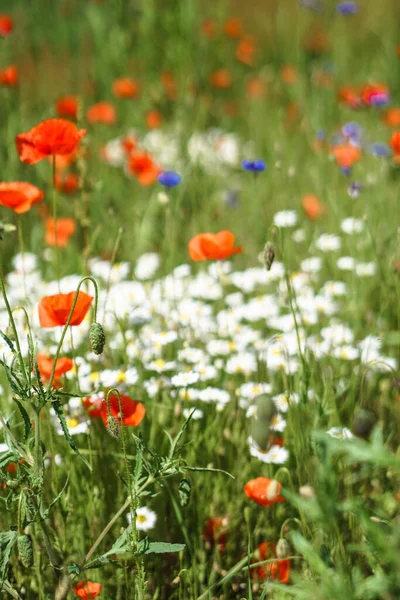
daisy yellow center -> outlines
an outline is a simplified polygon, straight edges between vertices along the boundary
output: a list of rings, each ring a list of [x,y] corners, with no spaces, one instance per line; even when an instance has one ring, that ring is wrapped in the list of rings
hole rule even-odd
[[[78,419],[74,418],[69,418],[68,420],[67,418],[67,423],[68,427],[73,428],[77,427],[79,424],[79,423]]]
[[[137,517],[137,521],[141,523],[147,522],[146,521],[147,519],[145,515],[138,515]]]

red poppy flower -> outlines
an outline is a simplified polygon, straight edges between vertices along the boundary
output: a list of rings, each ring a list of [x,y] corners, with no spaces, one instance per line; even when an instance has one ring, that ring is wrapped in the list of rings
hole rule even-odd
[[[2,14],[4,15],[0,15],[0,35],[3,37],[8,37],[11,32],[12,32],[13,28],[14,25],[13,20],[10,16],[6,15]]]
[[[338,98],[339,102],[346,104],[351,108],[355,109],[360,107],[361,103],[361,99],[359,91],[354,88],[355,87],[346,86],[339,89],[338,94]]]
[[[364,104],[368,106],[373,105],[376,100],[380,98],[386,99],[389,98],[389,91],[388,87],[382,84],[368,84],[363,87],[361,94],[361,97]]]
[[[350,144],[337,145],[333,150],[333,153],[336,159],[337,164],[341,167],[347,168],[351,167],[355,162],[359,161],[361,157],[361,153],[360,149]]]
[[[228,89],[232,84],[232,78],[230,72],[226,69],[221,69],[214,72],[210,77],[210,81],[213,86],[219,89]]]
[[[251,569],[251,576],[259,580],[271,579],[276,580],[283,584],[287,584],[289,582],[291,566],[290,560],[286,559],[279,559],[275,561],[267,563]],[[258,547],[254,554],[254,558],[252,562],[260,562],[274,558],[276,556],[275,549],[275,545],[269,542],[263,542]]]
[[[254,61],[254,56],[256,52],[256,42],[254,36],[246,36],[241,39],[236,49],[236,58],[241,62],[249,66],[252,66]]]
[[[101,583],[97,583],[86,580],[87,581],[79,581],[73,589],[75,595],[79,598],[83,600],[92,600],[96,598],[100,594],[102,587]]]
[[[30,210],[31,206],[41,201],[44,197],[44,193],[34,185],[26,182],[2,182],[0,185],[0,205],[2,205],[12,209],[15,213],[20,214],[24,213]]]
[[[58,294],[45,297],[39,302],[39,320],[41,326],[47,328],[60,326],[64,326],[67,322],[75,297],[75,292],[71,292],[67,294]],[[76,326],[81,324],[89,309],[93,299],[94,298],[79,290],[78,298],[70,322],[70,326]]]
[[[280,494],[282,486],[278,481],[263,477],[259,477],[249,481],[244,487],[244,491],[247,497],[257,503],[263,506],[269,506],[278,502],[284,502],[284,498]]]
[[[76,148],[80,141],[86,133],[86,129],[78,130],[75,124],[69,121],[62,119],[50,119],[40,123],[29,131],[18,135],[16,138],[16,145],[21,161],[30,164],[34,164],[42,160],[48,156],[65,155],[71,154]]]
[[[227,20],[224,25],[224,32],[227,37],[233,38],[237,38],[241,36],[243,29],[243,23],[241,19],[233,17]]]
[[[146,115],[146,123],[149,129],[154,129],[159,128],[162,122],[162,114],[157,110],[150,110]]]
[[[59,117],[64,118],[70,118],[75,120],[77,119],[78,105],[78,99],[74,96],[65,96],[60,98],[56,102],[56,112]]]
[[[206,18],[203,22],[201,29],[204,36],[209,39],[215,36],[216,32],[216,23],[210,18]]]
[[[161,169],[157,166],[150,155],[146,153],[134,152],[128,157],[127,169],[128,173],[136,177],[141,185],[146,186],[153,184],[157,179],[158,175],[161,173]]]
[[[6,68],[0,72],[0,84],[7,87],[14,87],[18,84],[19,78],[19,73],[17,68],[15,65],[11,65]]]
[[[253,99],[257,99],[261,98],[265,95],[266,89],[266,84],[265,80],[260,77],[251,77],[247,82],[246,87],[248,96]]]
[[[400,155],[400,131],[396,131],[391,135],[390,145],[395,155],[398,156]]]
[[[325,208],[316,196],[312,194],[308,194],[303,197],[302,202],[302,207],[308,219],[315,221],[322,217],[325,213]]]
[[[50,379],[54,363],[54,360],[51,356],[44,354],[39,353],[36,357],[37,362],[40,374],[43,379],[48,380]],[[73,368],[74,364],[70,358],[66,357],[61,358],[57,359],[56,364],[54,375],[56,379],[60,379],[62,375],[68,372]]]
[[[112,87],[113,94],[118,98],[123,99],[135,98],[138,94],[139,90],[139,85],[132,79],[128,77],[119,78],[114,81]]]
[[[396,127],[400,126],[400,108],[396,107],[394,107],[389,109],[384,113],[383,117],[383,121],[390,127]]]
[[[242,252],[242,247],[240,246],[234,247],[235,235],[229,231],[225,230],[215,234],[207,233],[198,234],[189,241],[189,252],[191,259],[195,261],[212,260],[219,260],[227,258],[234,254]]]
[[[96,124],[100,123],[104,124],[109,125],[115,124],[117,120],[116,111],[114,107],[111,103],[103,101],[93,105],[87,110],[86,115],[87,120],[91,124]]]
[[[169,99],[171,100],[175,99],[176,95],[176,83],[173,75],[171,71],[166,71],[161,74],[161,82]]]
[[[229,517],[208,517],[206,523],[205,527],[202,533],[202,538],[205,542],[208,547],[218,546],[218,550],[221,552],[225,551],[227,540],[227,527],[229,523]]]
[[[96,397],[90,397],[90,396],[85,399],[83,404],[89,415],[90,416],[94,418],[97,418],[102,416],[102,412],[101,408],[103,401],[103,399],[98,396]]]
[[[63,193],[68,194],[72,194],[76,192],[79,188],[80,178],[76,173],[70,173],[62,175],[57,171],[55,178],[55,185],[58,190]]]
[[[109,414],[115,418],[119,424],[123,424],[126,426],[138,426],[141,422],[146,414],[146,410],[143,404],[134,400],[126,395],[120,395],[120,402],[117,395],[110,394],[107,402],[104,398],[101,407],[101,417],[105,426],[108,427],[108,418]],[[121,405],[121,412],[120,409],[120,403]]]
[[[54,225],[54,218],[47,218],[45,222],[45,228],[46,230],[45,241],[47,245],[55,247],[57,241],[57,243],[60,248],[66,247],[70,238],[74,233],[76,229],[76,223],[74,219],[70,218],[61,218],[56,220],[56,225]]]

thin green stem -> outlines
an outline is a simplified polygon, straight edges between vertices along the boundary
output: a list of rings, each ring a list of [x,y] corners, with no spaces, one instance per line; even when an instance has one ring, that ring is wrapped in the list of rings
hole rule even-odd
[[[93,284],[95,288],[95,299],[93,313],[93,321],[95,322],[97,318],[98,302],[99,293],[98,288],[97,282],[90,275],[81,279],[77,289],[75,295],[67,321],[65,325],[58,345],[53,364],[50,378],[47,389],[48,392],[51,388],[54,378],[57,360],[58,360],[64,339],[70,323],[78,300],[80,289],[82,285],[86,280],[90,280]]]
[[[58,242],[57,221],[57,204],[56,181],[56,157],[57,156],[53,155],[52,166],[52,200],[53,218],[54,236],[55,242],[56,264],[56,275],[58,283],[59,290],[60,292],[60,254]]]
[[[18,355],[21,369],[28,387],[30,386],[30,380],[27,373],[25,364],[23,360],[20,344],[15,322],[10,305],[8,301],[3,278],[0,273],[0,285],[7,312],[9,316],[11,326],[14,334],[15,340],[14,340],[17,347]]]

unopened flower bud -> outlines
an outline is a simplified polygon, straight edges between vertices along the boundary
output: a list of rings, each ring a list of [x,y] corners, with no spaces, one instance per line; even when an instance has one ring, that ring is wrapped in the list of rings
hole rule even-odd
[[[109,415],[108,417],[107,424],[107,429],[110,434],[111,435],[116,438],[119,436],[120,430],[120,425],[117,419],[113,415]]]
[[[278,559],[282,559],[286,558],[291,555],[291,550],[290,546],[288,542],[285,538],[280,538],[277,543],[276,548],[276,555]]]
[[[274,249],[270,241],[265,244],[264,251],[264,263],[267,270],[267,271],[271,271],[270,270],[274,261],[275,255]]]
[[[90,327],[89,334],[89,338],[90,344],[94,353],[98,355],[102,354],[106,340],[106,339],[102,325],[100,323],[94,322]]]

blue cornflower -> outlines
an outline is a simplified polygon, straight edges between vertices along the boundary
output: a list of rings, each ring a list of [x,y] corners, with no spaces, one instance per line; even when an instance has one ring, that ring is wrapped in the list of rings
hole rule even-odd
[[[378,142],[374,142],[376,143],[371,143],[368,148],[369,152],[375,156],[380,157],[385,157],[383,158],[389,157],[392,153],[390,147],[386,144]]]
[[[354,142],[358,142],[362,136],[363,132],[363,130],[361,126],[357,123],[353,121],[346,124],[342,127],[342,134],[349,139]]]
[[[163,171],[158,177],[158,182],[165,186],[166,187],[171,188],[175,187],[180,184],[181,180],[182,180],[181,176],[177,173],[172,171]]]
[[[353,198],[357,198],[359,197],[362,186],[362,184],[358,182],[352,182],[348,187],[348,195]]]
[[[384,106],[389,103],[390,99],[388,93],[384,92],[383,92],[372,94],[370,100],[370,104],[377,107],[382,106]]]
[[[326,134],[324,130],[322,129],[318,129],[316,133],[316,138],[320,141],[321,141],[325,140]]]
[[[345,2],[338,3],[336,6],[336,10],[343,15],[353,15],[357,13],[358,12],[358,8],[356,2],[350,1],[343,1]]]
[[[352,167],[350,166],[342,166],[340,167],[342,174],[349,177],[352,172]]]
[[[260,172],[264,171],[266,167],[266,163],[261,159],[260,159],[253,161],[243,160],[242,162],[242,166],[245,170],[257,173]]]

